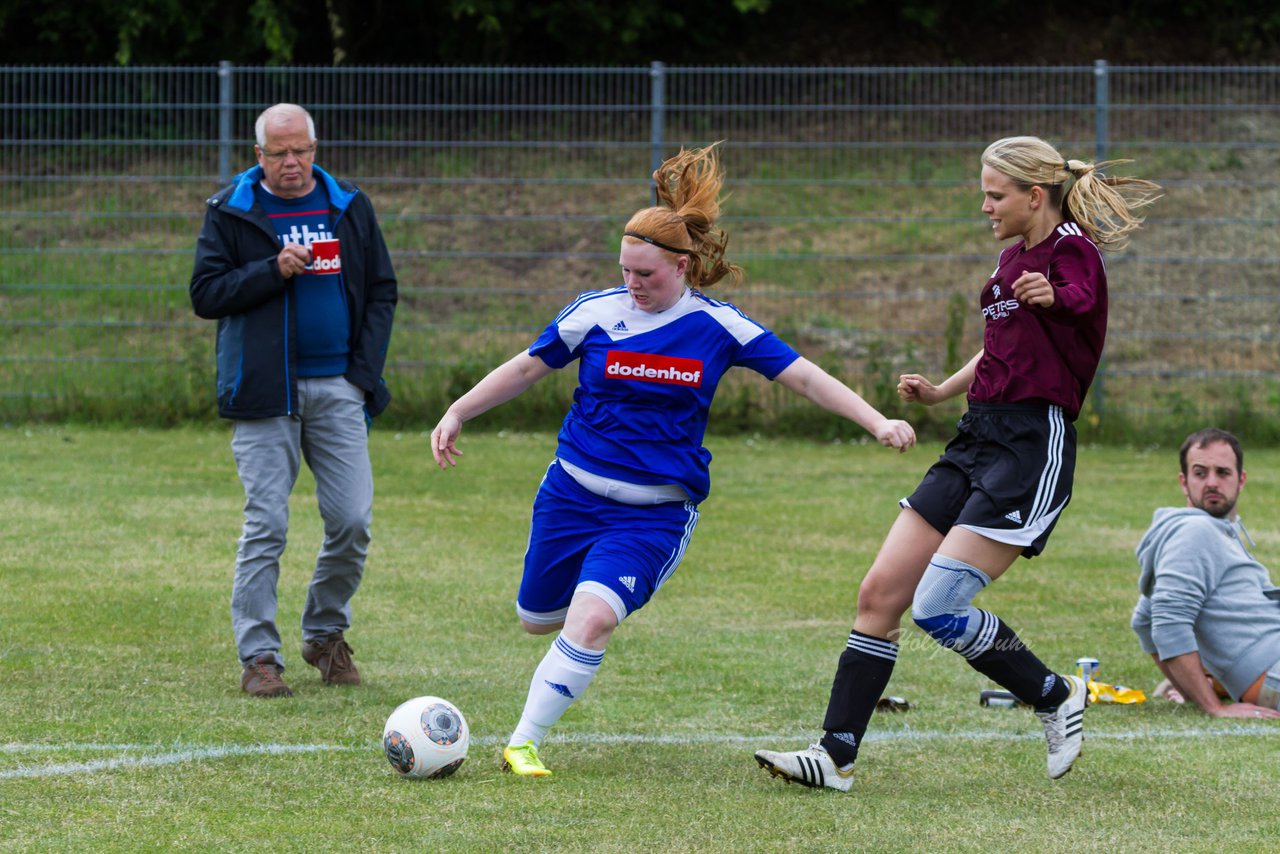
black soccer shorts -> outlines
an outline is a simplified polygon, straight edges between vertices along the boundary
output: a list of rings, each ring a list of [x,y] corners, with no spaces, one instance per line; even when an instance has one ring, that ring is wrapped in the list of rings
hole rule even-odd
[[[1076,452],[1076,430],[1057,405],[972,403],[958,423],[958,432],[910,496],[899,503],[916,511],[934,528],[945,535],[956,524],[992,540],[1024,547],[1022,554],[1029,558],[1040,554],[1071,495]]]

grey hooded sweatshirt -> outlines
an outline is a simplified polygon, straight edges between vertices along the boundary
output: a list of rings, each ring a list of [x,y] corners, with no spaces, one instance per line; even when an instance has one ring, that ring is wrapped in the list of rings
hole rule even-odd
[[[1237,521],[1215,518],[1203,510],[1189,507],[1156,509],[1152,523],[1137,547],[1140,597],[1130,620],[1144,651],[1165,660],[1198,651],[1202,664],[1236,700],[1261,675],[1280,663],[1280,603],[1267,571],[1243,546]]]

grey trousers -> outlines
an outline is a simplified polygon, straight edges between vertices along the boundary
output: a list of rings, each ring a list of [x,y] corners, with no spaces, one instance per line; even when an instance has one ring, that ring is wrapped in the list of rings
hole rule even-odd
[[[286,544],[290,495],[300,470],[300,461],[304,458],[314,477],[319,511],[324,523],[324,540],[317,558],[300,622],[304,641],[346,630],[350,624],[350,601],[360,582],[371,534],[373,486],[363,392],[341,377],[299,379],[297,416],[235,422],[231,447],[245,492],[244,523],[238,549],[231,603],[232,623],[242,665],[270,653],[283,668],[280,635],[275,624],[280,560]]]

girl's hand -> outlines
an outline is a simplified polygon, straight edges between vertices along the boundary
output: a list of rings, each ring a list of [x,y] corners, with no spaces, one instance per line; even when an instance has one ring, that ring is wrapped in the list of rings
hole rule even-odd
[[[901,453],[906,451],[915,445],[916,439],[913,427],[906,421],[893,419],[886,419],[877,430],[875,434],[877,440],[882,446],[895,448]]]
[[[432,432],[430,439],[432,454],[438,466],[442,469],[456,466],[456,457],[462,456],[463,452],[456,448],[456,441],[461,432],[462,420],[450,411],[445,414]]]
[[[940,393],[938,388],[924,377],[918,374],[905,374],[900,376],[900,380],[897,388],[898,396],[905,402],[916,402],[927,406],[931,406],[945,399]]]
[[[1013,295],[1021,302],[1049,308],[1055,304],[1055,289],[1042,273],[1024,272],[1012,285]]]

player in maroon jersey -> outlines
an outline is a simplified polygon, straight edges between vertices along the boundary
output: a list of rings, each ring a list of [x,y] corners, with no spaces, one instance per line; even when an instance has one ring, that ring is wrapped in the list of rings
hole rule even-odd
[[[1087,690],[1079,677],[1058,675],[1045,666],[999,617],[972,606],[974,596],[1008,569],[1018,555],[1039,555],[1070,497],[1076,449],[1075,420],[1096,371],[1104,342],[1107,312],[1107,280],[1100,249],[1118,248],[1141,223],[1140,209],[1157,199],[1158,186],[1145,180],[1104,176],[1097,165],[1066,159],[1040,138],[1022,136],[998,140],[982,156],[983,209],[998,240],[1019,239],[1003,251],[979,298],[985,326],[983,349],[956,373],[937,386],[919,374],[903,374],[897,390],[904,400],[932,405],[967,391],[969,406],[956,435],[912,495],[900,502],[902,509],[858,591],[856,620],[838,664],[820,742],[803,751],[756,753],[757,762],[774,775],[809,786],[849,790],[856,755],[876,703],[888,683],[897,657],[901,618],[909,607],[915,623],[944,647],[960,653],[970,665],[1034,708],[1046,729],[1049,777],[1065,775],[1081,751]]]

